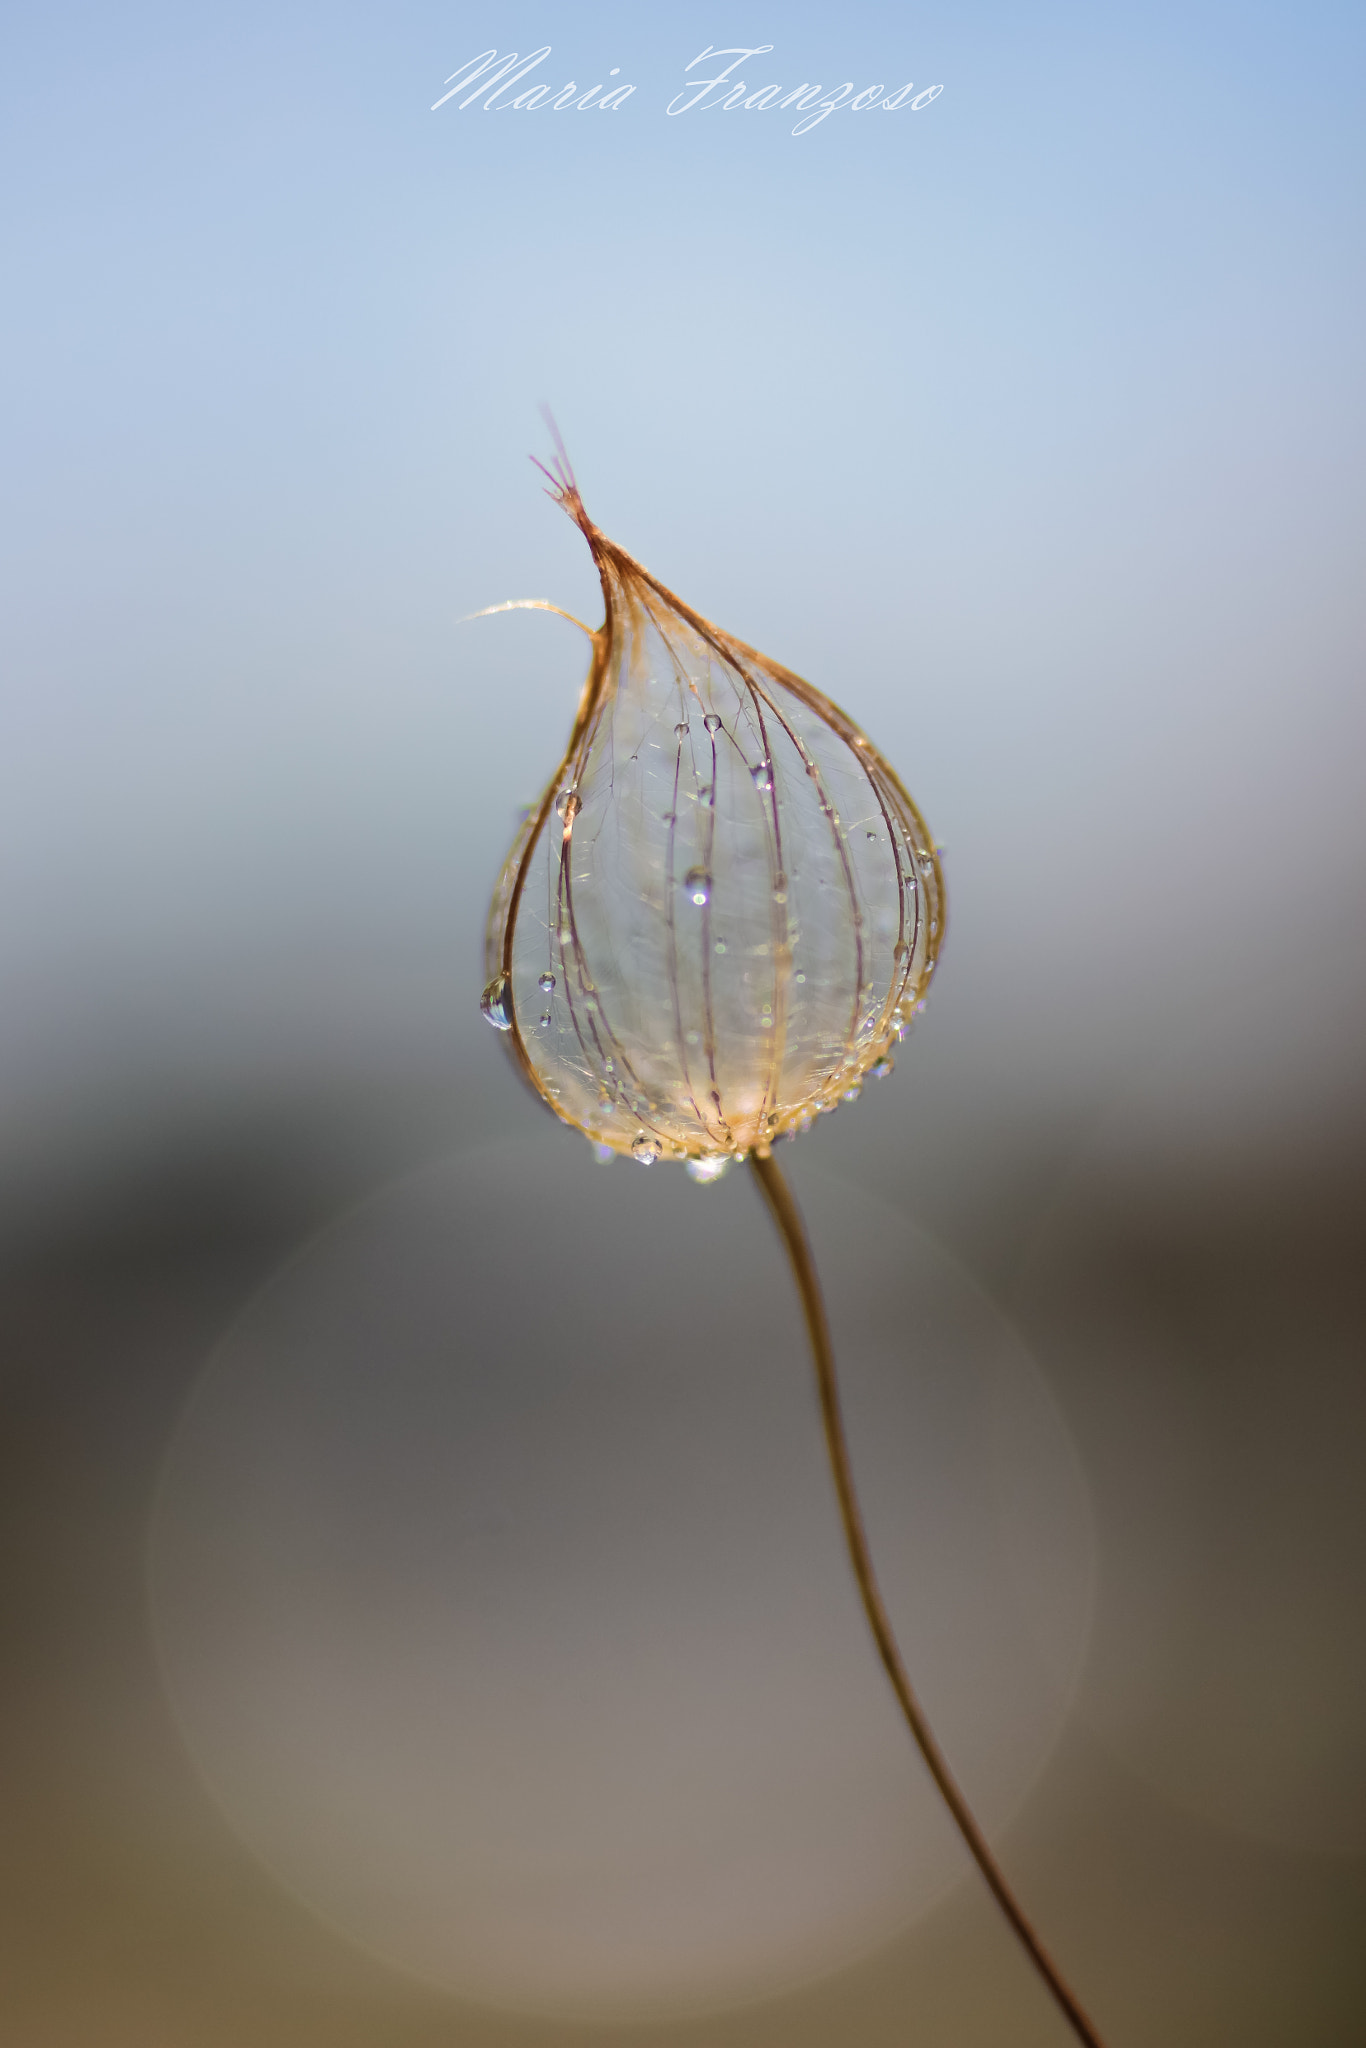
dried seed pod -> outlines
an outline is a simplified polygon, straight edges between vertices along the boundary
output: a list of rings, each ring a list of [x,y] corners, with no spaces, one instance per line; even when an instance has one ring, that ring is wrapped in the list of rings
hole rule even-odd
[[[484,1014],[502,1033],[529,1083],[556,1114],[593,1140],[599,1157],[678,1158],[704,1183],[746,1154],[789,1259],[815,1361],[825,1435],[849,1554],[870,1629],[910,1731],[959,1831],[1010,1924],[1084,2047],[1103,2048],[1098,2034],[1020,1907],[948,1766],[912,1687],[876,1581],[846,1442],[828,1322],[804,1224],[770,1147],[893,1068],[890,1049],[923,999],[943,937],[944,899],[939,859],[922,818],[886,760],[829,698],[692,611],[592,524],[564,460],[556,461],[552,492],[581,528],[599,570],[606,610],[564,761],[520,831],[495,891],[487,928]]]
[[[888,1050],[924,998],[944,932],[944,893],[938,857],[925,823],[892,769],[849,717],[816,689],[695,613],[592,524],[567,465],[557,461],[553,495],[580,527],[599,570],[606,611],[564,760],[519,834],[496,888],[487,927],[484,1014],[502,1031],[527,1080],[558,1116],[598,1144],[648,1163],[660,1158],[712,1160],[758,1152],[854,1095],[868,1070],[889,1071]]]

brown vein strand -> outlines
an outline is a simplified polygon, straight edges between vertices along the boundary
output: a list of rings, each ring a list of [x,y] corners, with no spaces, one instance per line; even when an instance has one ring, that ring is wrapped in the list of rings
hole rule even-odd
[[[841,1410],[835,1363],[821,1289],[802,1215],[775,1160],[753,1152],[750,1161],[761,1194],[787,1254],[800,1299],[815,1366],[826,1444],[849,1556],[870,1630],[914,1741],[980,1873],[1078,2039],[1089,2048],[1104,2048],[1102,2040],[1014,1895],[939,1746],[911,1684],[878,1587],[856,1491]]]

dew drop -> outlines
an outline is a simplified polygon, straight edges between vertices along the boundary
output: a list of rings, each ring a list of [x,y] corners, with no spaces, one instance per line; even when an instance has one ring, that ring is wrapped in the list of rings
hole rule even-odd
[[[555,810],[567,828],[571,826],[574,819],[582,808],[581,800],[576,790],[572,786],[561,792],[556,801]]]
[[[799,985],[805,984],[806,976],[804,972],[799,972],[794,975],[794,982]]]
[[[612,1164],[616,1155],[613,1147],[604,1143],[595,1143],[592,1148],[595,1160],[600,1164]]]
[[[879,843],[879,835],[874,831],[868,831],[866,835],[867,841],[871,844],[875,844]]]
[[[706,715],[703,721],[704,727],[708,734],[713,735],[721,729],[723,721],[719,715],[713,712]]]
[[[513,1011],[510,981],[506,974],[500,974],[487,985],[481,997],[481,1011],[486,1020],[498,1031],[510,1031],[513,1027]]]
[[[916,856],[916,863],[922,875],[928,876],[933,873],[934,861],[932,854],[926,852],[922,852]]]
[[[870,1071],[876,1078],[885,1078],[894,1071],[894,1062],[890,1054],[885,1054],[872,1067]]]
[[[760,761],[751,771],[751,779],[756,789],[762,792],[772,791],[773,783],[771,765],[766,761]]]
[[[646,1133],[641,1133],[632,1144],[631,1151],[633,1159],[642,1164],[651,1165],[660,1157],[662,1148],[658,1140]]]
[[[697,803],[704,808],[713,808],[715,800],[714,786],[710,784],[705,784],[699,787],[697,794]]]
[[[857,1100],[861,1093],[861,1083],[855,1082],[854,1084],[842,1091],[841,1100],[845,1102],[852,1102]]]
[[[773,900],[776,905],[785,905],[788,899],[786,890],[782,888],[775,888],[773,891]]]
[[[725,955],[727,948],[725,940],[717,940],[714,949],[717,955]]]
[[[693,903],[698,906],[705,906],[710,900],[712,881],[710,873],[703,867],[694,867],[688,871],[684,878],[683,887]]]
[[[538,985],[543,992],[549,993],[556,987],[556,981],[553,972],[546,970],[540,975]]]
[[[686,1166],[687,1175],[698,1184],[711,1184],[722,1178],[729,1170],[731,1163],[730,1155],[716,1154],[689,1159]]]
[[[552,1015],[551,1011],[547,1009],[540,1014],[539,1023],[542,1028],[548,1027],[552,1021]]]

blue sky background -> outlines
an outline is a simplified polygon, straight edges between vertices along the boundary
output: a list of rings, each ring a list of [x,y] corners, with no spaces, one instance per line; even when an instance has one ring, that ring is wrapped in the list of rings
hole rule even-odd
[[[280,1068],[429,1074],[483,1095],[488,1064],[468,1000],[483,903],[514,809],[548,773],[578,686],[577,638],[553,620],[454,621],[503,595],[542,594],[597,615],[587,556],[524,459],[547,446],[536,403],[553,404],[596,518],[692,601],[844,700],[894,757],[949,850],[955,936],[938,1058],[1021,1094],[1104,1087],[1160,1021],[1247,988],[1298,985],[1296,1030],[1330,1040],[1361,883],[1357,564],[1361,517],[1359,17],[1349,8],[775,8],[770,15],[485,7],[50,8],[14,24],[7,56],[5,426],[4,942],[11,1007],[1,1074],[12,1121],[132,1095],[250,1091]],[[775,43],[750,82],[944,83],[924,113],[836,115],[798,140],[775,113],[664,115],[689,59],[707,44]],[[526,51],[553,45],[537,76],[636,83],[615,114],[429,113],[447,74],[482,47]]]

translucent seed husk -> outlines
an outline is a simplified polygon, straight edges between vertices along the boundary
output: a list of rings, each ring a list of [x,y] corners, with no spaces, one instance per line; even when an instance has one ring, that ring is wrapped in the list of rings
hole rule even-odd
[[[642,1158],[641,1136],[657,1141],[661,1158],[688,1159],[760,1152],[850,1096],[925,994],[942,940],[945,908],[941,866],[926,824],[895,773],[852,720],[821,692],[693,611],[591,522],[568,467],[557,462],[553,494],[582,530],[600,575],[605,611],[566,752],[518,835],[495,889],[487,926],[485,1002],[511,1021],[503,1039],[528,1082],[560,1119],[616,1152]]]

